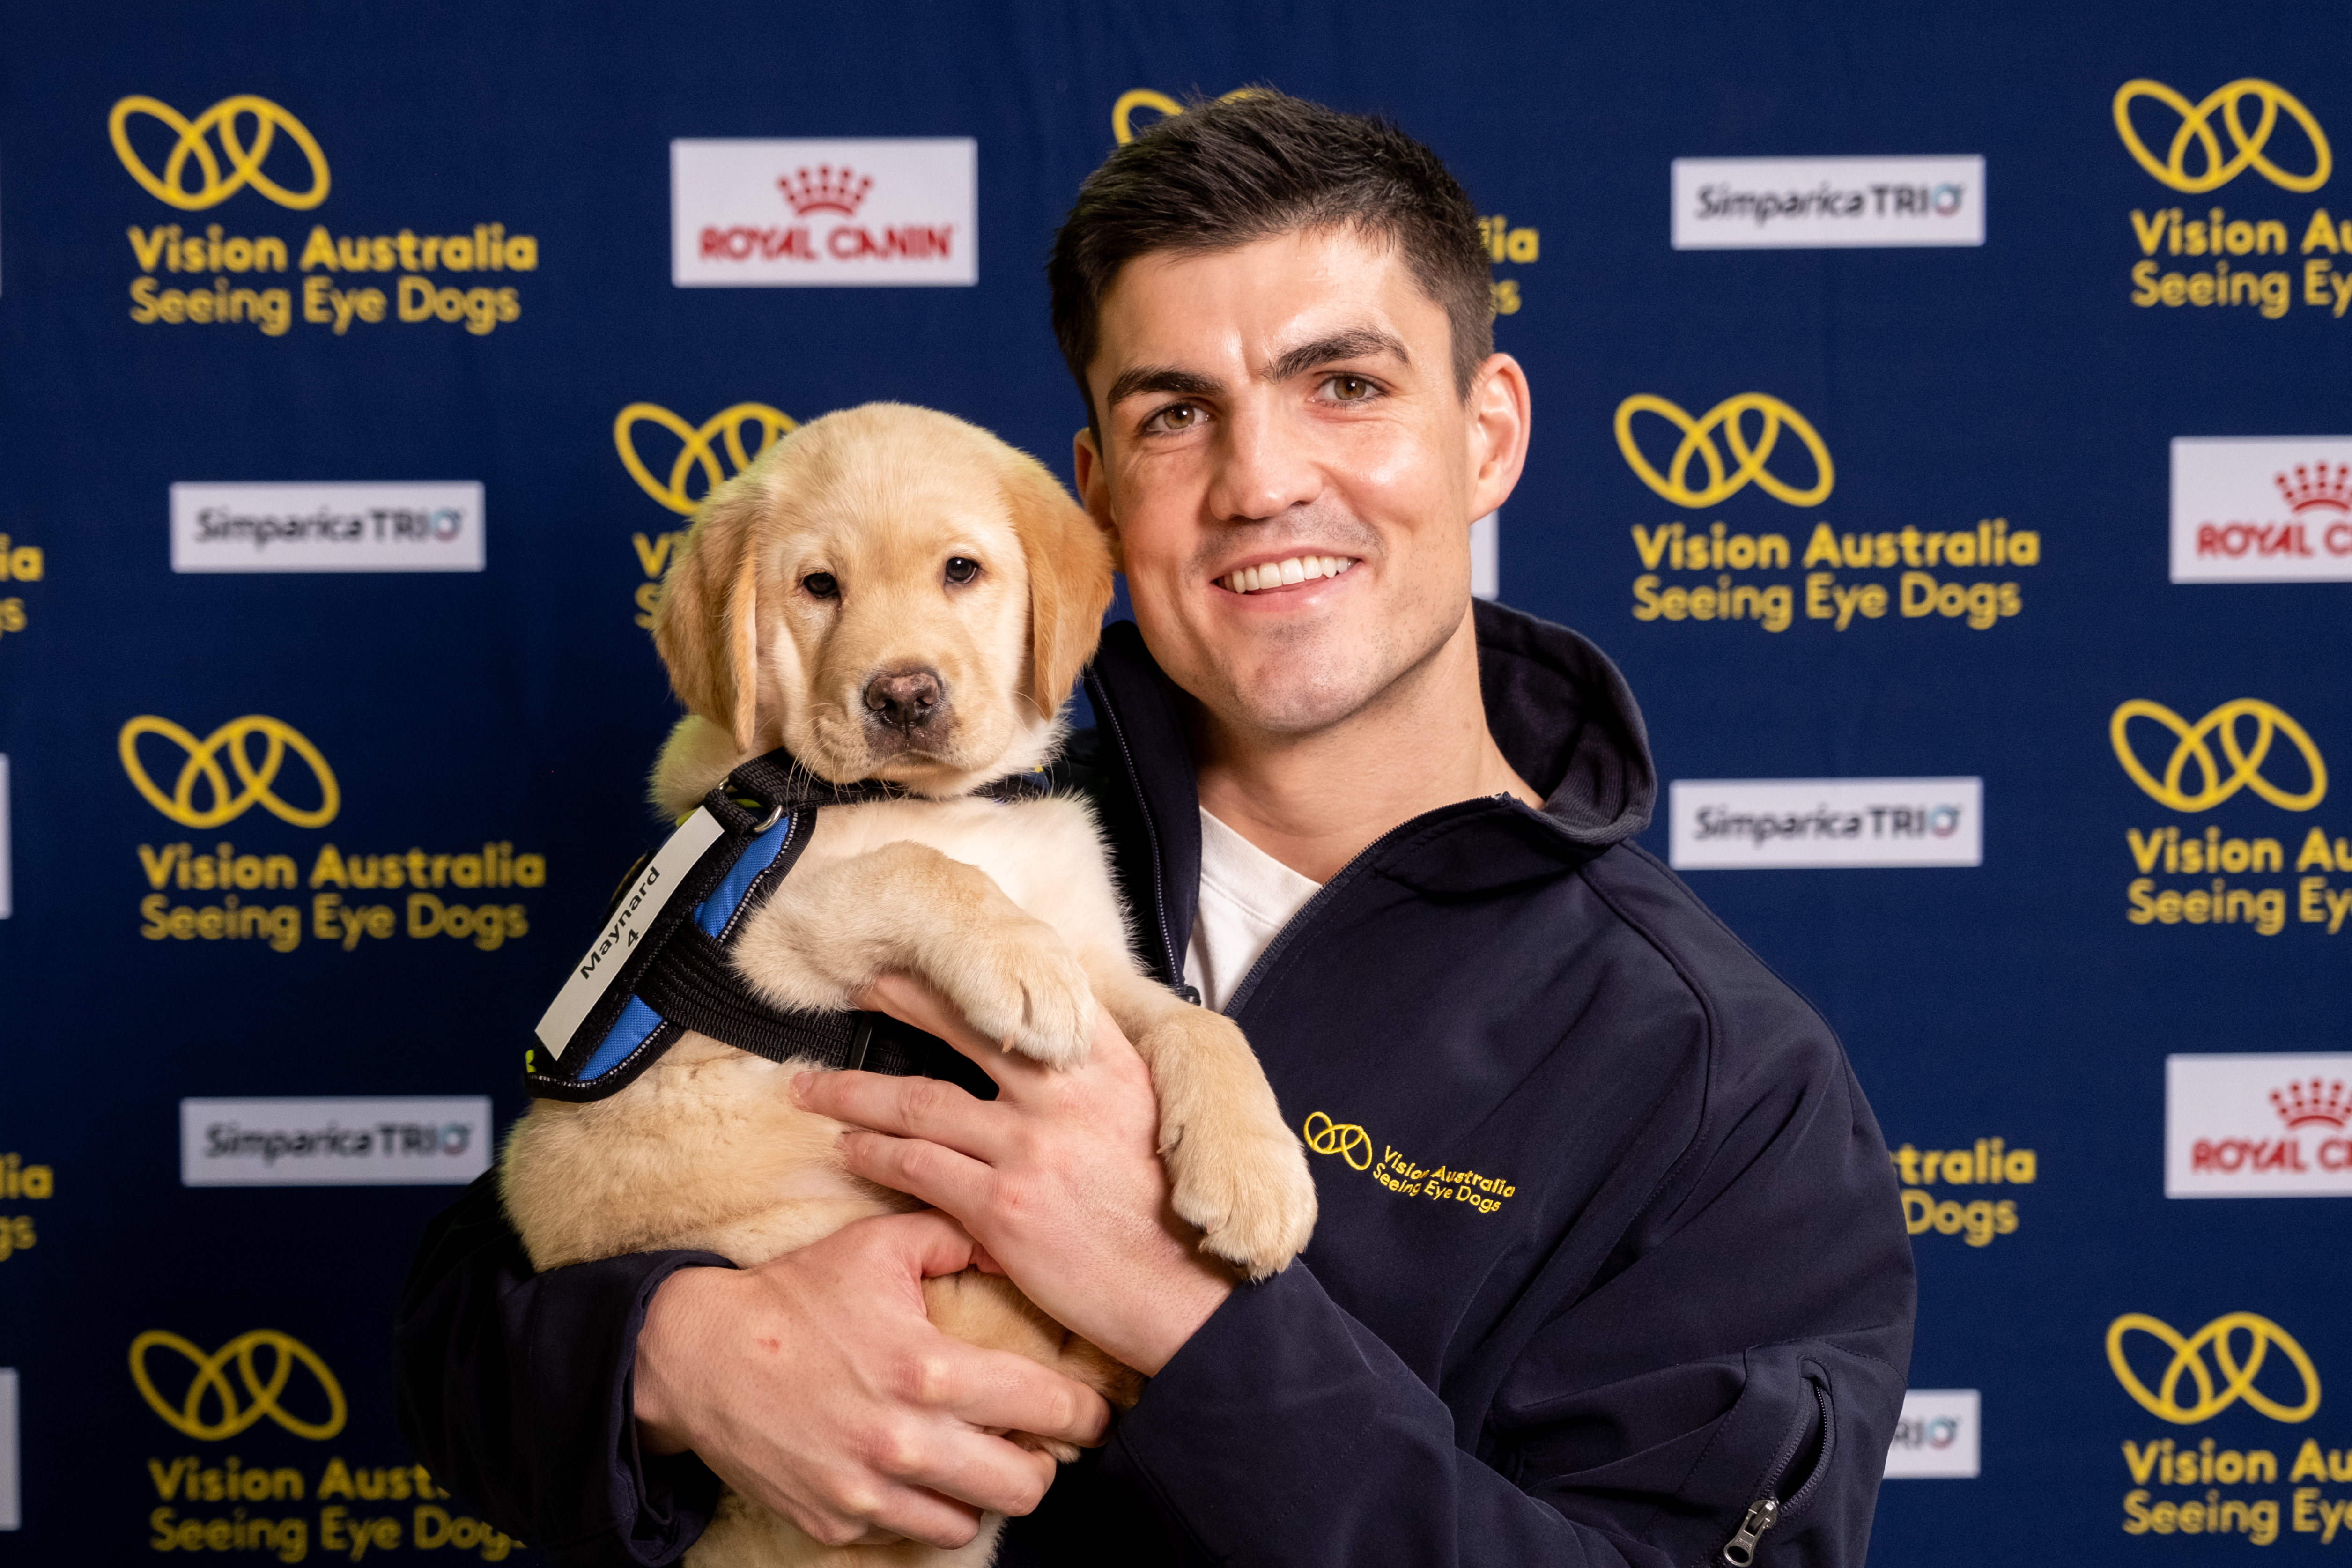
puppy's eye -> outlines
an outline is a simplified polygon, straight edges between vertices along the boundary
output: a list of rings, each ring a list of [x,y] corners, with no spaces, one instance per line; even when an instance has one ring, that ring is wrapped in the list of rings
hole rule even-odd
[[[835,575],[818,572],[803,578],[801,586],[814,597],[821,599],[831,599],[838,596],[838,584]]]
[[[961,585],[971,582],[977,576],[981,569],[979,563],[969,558],[956,556],[948,562],[945,568],[945,577],[950,584]]]

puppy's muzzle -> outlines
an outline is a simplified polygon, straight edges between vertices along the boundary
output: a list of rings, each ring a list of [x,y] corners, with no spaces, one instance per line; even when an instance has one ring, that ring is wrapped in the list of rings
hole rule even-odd
[[[925,667],[912,669],[878,674],[868,682],[864,694],[868,727],[887,731],[880,739],[902,744],[933,737],[942,729],[948,703],[944,686],[937,672]]]

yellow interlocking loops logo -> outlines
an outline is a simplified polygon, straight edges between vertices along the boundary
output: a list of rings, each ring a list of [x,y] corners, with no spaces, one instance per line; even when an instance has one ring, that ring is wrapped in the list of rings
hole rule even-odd
[[[2216,1319],[2186,1338],[2159,1320],[2143,1313],[2125,1313],[2111,1323],[2105,1341],[2110,1366],[2126,1390],[2141,1406],[2169,1423],[2188,1425],[2205,1421],[2240,1400],[2277,1422],[2299,1423],[2316,1414],[2321,1399],[2321,1384],[2311,1358],[2290,1334],[2271,1321],[2251,1312],[2238,1310]],[[2301,1376],[2302,1403],[2291,1408],[2268,1396],[2254,1383],[2273,1346]],[[2153,1392],[2140,1379],[2126,1355],[2126,1338],[2136,1331],[2152,1336],[2171,1351],[2171,1358]],[[2184,1377],[2194,1384],[2196,1402],[2184,1406],[2179,1399]],[[2210,1348],[2221,1380],[2218,1386],[2203,1353]],[[2249,1341],[2242,1358],[2232,1341],[2240,1334]]]
[[[614,425],[614,441],[624,465],[646,494],[667,509],[682,516],[693,513],[700,500],[732,473],[739,473],[779,437],[797,427],[794,420],[772,406],[757,402],[740,403],[722,411],[698,428],[661,405],[638,401],[623,408]],[[676,436],[682,444],[665,481],[658,479],[635,448],[634,428],[641,422],[654,424]],[[688,480],[698,467],[704,480],[700,496],[688,494]],[[721,437],[732,469],[723,472],[713,437]],[[747,447],[743,437],[747,426],[757,426],[756,441]]]
[[[158,99],[134,94],[118,100],[109,115],[110,138],[124,167],[152,195],[182,211],[198,211],[216,205],[247,185],[276,204],[296,211],[316,208],[326,199],[331,184],[328,163],[317,141],[301,122],[277,103],[252,94],[236,94],[213,105],[191,121]],[[177,137],[159,176],[143,163],[131,142],[128,126],[135,114],[160,120]],[[281,130],[308,160],[311,181],[308,191],[291,192],[268,176],[262,168]],[[226,174],[206,136],[217,134],[226,163]],[[192,162],[200,183],[191,189],[186,177]],[[240,119],[252,121],[249,142],[240,129]]]
[[[2152,176],[2175,190],[2194,195],[2219,189],[2251,166],[2279,187],[2296,193],[2310,193],[2325,184],[2332,172],[2332,153],[2322,128],[2302,102],[2275,84],[2260,79],[2242,78],[2225,84],[2194,105],[2171,87],[2145,78],[2127,81],[2117,90],[2113,104],[2114,120],[2120,137],[2136,160]],[[2300,126],[2314,151],[2315,167],[2306,174],[2290,174],[2264,155],[2282,110]],[[2142,97],[2154,99],[2181,117],[2164,160],[2159,162],[2140,138],[2131,118],[2132,102]],[[2211,122],[2217,108],[2231,142],[2231,155],[2224,159]],[[2260,113],[2251,130],[2245,125],[2241,108],[2248,97],[2259,100]],[[2191,174],[2187,166],[2188,150],[2194,143],[2201,157],[2200,172]]]
[[[1357,1171],[1368,1170],[1372,1163],[1371,1142],[1366,1131],[1360,1125],[1335,1123],[1326,1113],[1318,1111],[1307,1116],[1302,1130],[1306,1144],[1311,1152],[1320,1154],[1338,1154]]]
[[[2295,721],[2269,702],[2245,697],[2220,705],[2191,725],[2164,705],[2142,699],[2123,702],[2111,717],[2110,738],[2116,755],[2128,775],[2149,797],[2179,813],[2210,810],[2247,786],[2269,803],[2289,811],[2309,811],[2324,798],[2328,782],[2324,761],[2309,736]],[[2265,777],[2261,771],[2277,735],[2284,734],[2299,751],[2310,782],[2303,794],[2289,794]],[[2136,718],[2153,720],[2177,739],[2160,778],[2149,772],[2133,747],[2128,725]],[[2207,740],[2217,735],[2229,767],[2226,773],[2219,766]],[[2198,773],[2198,786],[2193,794],[2182,788],[2184,775],[2193,763]],[[2239,735],[2241,721],[2251,720],[2255,727],[2251,745]]]
[[[1694,509],[1711,507],[1752,481],[1772,497],[1792,506],[1811,506],[1829,496],[1834,482],[1833,466],[1826,447],[1810,423],[1787,404],[1769,395],[1750,391],[1724,400],[1696,420],[1669,400],[1644,393],[1627,397],[1615,411],[1614,429],[1618,445],[1628,464],[1651,489],[1678,506]],[[1663,475],[1644,456],[1633,432],[1634,416],[1644,412],[1662,416],[1683,434]],[[1784,426],[1796,434],[1812,461],[1816,479],[1810,489],[1799,489],[1767,469]],[[1702,463],[1707,479],[1704,488],[1694,489],[1688,483],[1693,460]],[[1713,437],[1719,427],[1737,466],[1727,469]],[[1751,440],[1742,422],[1750,413],[1761,416],[1760,429]]]
[[[227,823],[257,803],[281,819],[298,826],[320,827],[332,820],[340,808],[340,787],[322,753],[305,737],[279,719],[252,713],[229,721],[201,740],[174,721],[153,715],[137,715],[121,728],[118,743],[121,761],[134,787],[162,814],[186,828],[205,829]],[[186,754],[169,795],[156,785],[141,760],[137,742],[145,735],[163,736]],[[309,810],[289,804],[272,791],[289,750],[308,765],[320,792],[320,805]],[[239,785],[233,791],[220,762],[225,754]],[[252,755],[247,742],[257,735],[262,742],[258,760]],[[197,801],[199,784],[204,789],[204,805]]]
[[[1170,95],[1150,89],[1137,88],[1124,93],[1114,102],[1112,124],[1116,141],[1123,146],[1132,141],[1136,132],[1131,116],[1138,108],[1151,108],[1161,119],[1183,113],[1183,105]],[[1218,101],[1228,101],[1260,95],[1261,89],[1244,86],[1222,96]]]
[[[238,1336],[208,1356],[183,1336],[164,1331],[143,1331],[131,1344],[128,1361],[132,1380],[152,1410],[174,1429],[194,1439],[215,1442],[240,1434],[266,1416],[293,1435],[315,1440],[329,1440],[342,1430],[347,1417],[346,1398],[331,1371],[315,1352],[283,1331],[259,1328]],[[159,1391],[147,1364],[152,1350],[171,1350],[194,1366],[194,1376],[176,1405]],[[280,1403],[297,1364],[307,1370],[326,1400],[326,1415],[322,1421],[305,1420]],[[226,1372],[233,1363],[244,1394],[231,1385]],[[266,1376],[257,1364],[261,1351],[272,1357]],[[217,1407],[218,1419],[206,1419],[209,1410]]]

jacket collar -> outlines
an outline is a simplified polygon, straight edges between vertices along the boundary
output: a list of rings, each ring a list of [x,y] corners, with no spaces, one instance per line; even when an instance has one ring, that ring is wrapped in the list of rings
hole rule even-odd
[[[1482,695],[1490,731],[1513,769],[1546,795],[1540,813],[1513,802],[1475,801],[1441,808],[1414,820],[1428,833],[1389,835],[1377,847],[1384,874],[1425,892],[1470,893],[1557,874],[1640,832],[1648,823],[1658,788],[1640,710],[1620,671],[1592,643],[1573,631],[1496,604],[1474,604]],[[1132,621],[1108,626],[1086,683],[1097,714],[1102,763],[1112,778],[1104,805],[1128,895],[1145,932],[1148,956],[1165,979],[1181,982],[1182,950],[1195,916],[1201,857],[1197,789],[1178,689],[1153,660]],[[1492,829],[1475,839],[1475,854],[1463,856],[1454,825]]]

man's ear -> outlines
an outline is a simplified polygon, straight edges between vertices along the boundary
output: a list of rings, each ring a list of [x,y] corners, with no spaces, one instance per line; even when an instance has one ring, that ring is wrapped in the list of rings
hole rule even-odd
[[[1042,718],[1056,714],[1098,641],[1102,616],[1112,597],[1112,562],[1107,536],[1043,466],[1021,455],[1006,470],[1005,492],[1016,534],[1021,541],[1031,588],[1030,696]]]
[[[1471,486],[1470,516],[1481,517],[1501,507],[1515,488],[1524,468],[1531,429],[1531,395],[1526,373],[1513,357],[1497,352],[1486,362],[1473,385],[1469,411]]]
[[[1091,426],[1076,433],[1073,441],[1073,462],[1080,502],[1107,542],[1115,573],[1124,570],[1122,544],[1111,504],[1107,466],[1099,449],[1099,437]]]
[[[757,744],[757,521],[768,501],[761,466],[729,482],[708,499],[668,571],[654,613],[654,637],[676,694],[690,711],[732,733],[739,753],[750,753]]]

